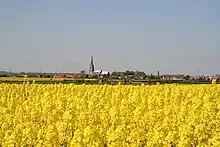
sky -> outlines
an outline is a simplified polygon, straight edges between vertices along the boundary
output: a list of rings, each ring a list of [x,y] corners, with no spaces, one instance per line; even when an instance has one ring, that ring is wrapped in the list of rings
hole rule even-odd
[[[148,74],[155,73],[159,70],[162,73],[205,74],[220,74],[220,0],[111,0],[107,1],[101,0],[37,0],[0,0],[0,68],[11,69],[13,73],[22,71],[31,72],[80,72],[82,69],[88,71],[89,67],[90,57],[93,56],[95,65],[95,69],[114,71],[137,70],[146,72]]]

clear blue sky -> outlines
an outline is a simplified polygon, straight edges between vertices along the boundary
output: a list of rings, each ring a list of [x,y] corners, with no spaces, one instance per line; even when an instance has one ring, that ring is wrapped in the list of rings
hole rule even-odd
[[[62,71],[71,72],[78,72],[84,68],[88,72],[89,59],[91,55],[94,56],[96,69],[102,69],[112,71],[116,70],[123,71],[127,69],[144,71],[147,73],[156,73],[157,69],[164,73],[209,74],[220,73],[220,0],[108,0],[9,0],[0,0],[0,68],[12,68],[12,71],[39,71],[41,69],[46,72],[58,72]]]

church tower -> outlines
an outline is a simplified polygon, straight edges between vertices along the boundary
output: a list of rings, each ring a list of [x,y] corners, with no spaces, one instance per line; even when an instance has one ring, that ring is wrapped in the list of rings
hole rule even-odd
[[[89,70],[89,74],[92,74],[94,71],[94,65],[93,56],[91,56],[90,66]]]

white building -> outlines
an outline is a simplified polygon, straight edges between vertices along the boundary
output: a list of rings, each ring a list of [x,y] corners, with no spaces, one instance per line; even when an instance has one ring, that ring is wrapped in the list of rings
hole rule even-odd
[[[100,70],[96,70],[93,72],[93,76],[103,77],[111,75],[110,74],[110,72],[108,71]]]

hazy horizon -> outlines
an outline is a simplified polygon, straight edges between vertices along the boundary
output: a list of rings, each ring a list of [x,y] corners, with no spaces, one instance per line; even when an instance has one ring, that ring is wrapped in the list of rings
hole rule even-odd
[[[90,1],[86,0],[76,1],[43,0],[33,1],[24,0],[16,1],[1,0],[0,5],[0,68],[11,68],[12,72],[18,72],[22,71],[33,72],[78,72],[82,70],[88,71],[91,56],[94,56],[95,68],[112,71],[138,70],[148,73],[155,73],[159,70],[162,73],[181,73],[194,75],[205,74],[220,74],[220,39],[220,0],[179,0],[181,1],[170,0],[165,1],[161,0],[150,1],[142,0],[135,1],[127,0],[115,1],[117,0],[107,1],[96,0]]]

